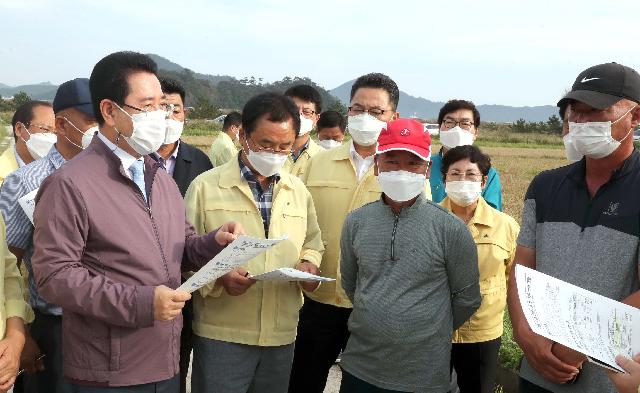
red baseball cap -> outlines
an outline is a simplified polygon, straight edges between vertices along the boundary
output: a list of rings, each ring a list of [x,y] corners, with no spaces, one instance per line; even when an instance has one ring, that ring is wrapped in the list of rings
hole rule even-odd
[[[376,154],[381,154],[390,151],[404,150],[414,154],[426,161],[430,161],[431,151],[431,139],[429,134],[425,129],[422,123],[412,119],[398,119],[387,123],[386,128],[383,128],[379,136]]]

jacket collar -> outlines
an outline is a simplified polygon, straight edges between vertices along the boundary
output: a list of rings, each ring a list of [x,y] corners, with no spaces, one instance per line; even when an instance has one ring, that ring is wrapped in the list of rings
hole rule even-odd
[[[115,144],[111,143],[111,147],[104,142],[102,138],[98,137],[99,138],[93,138],[91,144],[87,150],[92,149],[97,154],[106,160],[107,164],[117,169],[121,175],[130,180],[127,167],[126,171],[120,158],[115,152],[119,150],[123,150],[117,147],[114,151]],[[158,169],[163,166],[148,155],[143,157],[145,169],[144,171],[147,190],[149,190],[152,182]]]
[[[483,225],[489,227],[493,226],[494,221],[493,218],[495,212],[493,208],[485,201],[483,197],[479,197],[477,206],[473,216],[468,224],[478,224]],[[439,204],[453,214],[451,205],[451,201],[449,197],[447,197]]]

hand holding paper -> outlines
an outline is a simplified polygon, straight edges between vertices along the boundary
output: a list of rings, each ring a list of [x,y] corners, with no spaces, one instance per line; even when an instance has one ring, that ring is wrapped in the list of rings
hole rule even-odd
[[[192,292],[212,282],[265,251],[269,248],[279,243],[287,238],[287,236],[277,239],[259,239],[244,235],[241,235],[224,249],[196,273],[177,289],[188,292]]]
[[[620,354],[630,357],[640,352],[640,311],[633,307],[613,300],[557,279],[521,265],[517,265],[515,270],[519,298],[525,317],[533,332],[587,356],[589,360],[603,367],[623,372],[614,359]],[[569,358],[575,358],[569,353]]]
[[[243,294],[256,282],[252,278],[248,277],[248,272],[241,267],[239,267],[224,275],[220,278],[222,285],[227,293],[232,296],[238,296]]]
[[[216,242],[221,245],[225,246],[237,239],[238,236],[246,234],[243,226],[238,222],[234,221],[230,221],[223,224],[217,231],[215,237]]]

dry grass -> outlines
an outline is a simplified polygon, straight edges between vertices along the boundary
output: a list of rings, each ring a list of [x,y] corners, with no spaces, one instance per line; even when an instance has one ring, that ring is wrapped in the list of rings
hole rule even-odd
[[[520,222],[523,199],[529,184],[533,177],[541,171],[559,167],[568,164],[562,147],[540,147],[536,148],[512,147],[481,147],[482,151],[490,156],[494,167],[499,171],[503,189],[503,197],[504,211]],[[207,152],[214,138],[213,136],[186,136],[182,138],[188,143],[192,144]],[[434,144],[432,151],[439,151],[440,145]]]

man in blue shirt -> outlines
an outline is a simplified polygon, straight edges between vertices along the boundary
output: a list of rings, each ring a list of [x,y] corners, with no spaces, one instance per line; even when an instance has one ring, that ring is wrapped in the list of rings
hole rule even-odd
[[[441,150],[431,156],[430,181],[433,202],[440,203],[446,196],[445,187],[441,172],[442,156],[450,149],[459,146],[473,144],[479,132],[480,120],[480,113],[472,102],[463,100],[450,100],[439,110],[438,123],[440,127],[440,141],[443,146]],[[486,185],[482,192],[482,196],[488,204],[502,212],[502,190],[499,175],[496,169],[492,166],[488,174]]]
[[[51,304],[41,297],[38,293],[31,266],[31,258],[34,252],[32,217],[27,216],[18,202],[19,199],[38,189],[45,178],[58,169],[66,162],[82,151],[84,135],[93,132],[92,128],[97,124],[92,107],[88,79],[80,78],[63,83],[58,89],[53,104],[57,141],[46,156],[18,169],[6,178],[0,191],[0,208],[6,223],[7,243],[11,251],[18,259],[23,261],[29,273],[29,302],[35,313],[35,320],[28,328],[29,333],[26,339],[22,365],[27,371],[23,384],[25,393],[49,392],[55,393],[71,392],[71,387],[64,377],[62,367],[62,311],[58,305]],[[47,355],[40,361],[36,361],[41,354]]]

